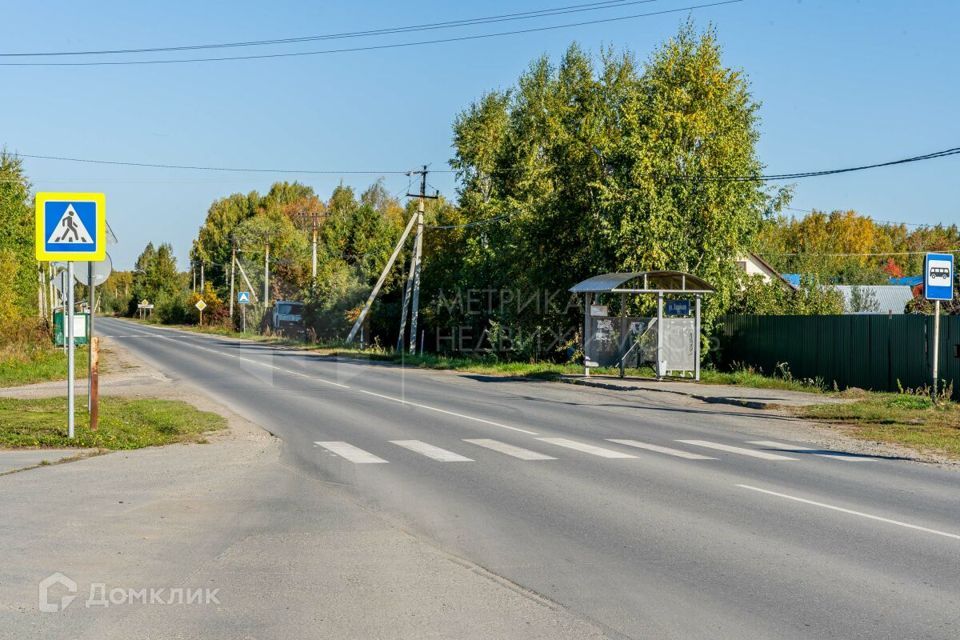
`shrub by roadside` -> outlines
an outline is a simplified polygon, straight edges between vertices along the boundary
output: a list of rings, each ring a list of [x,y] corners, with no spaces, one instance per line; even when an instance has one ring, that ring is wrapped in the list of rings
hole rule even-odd
[[[0,447],[20,448],[27,447],[65,447],[119,449],[132,449],[183,442],[203,443],[205,433],[223,429],[227,425],[225,418],[217,414],[199,410],[182,401],[101,397],[99,429],[95,432],[89,430],[88,416],[85,411],[85,397],[81,396],[77,400],[75,439],[71,440],[67,437],[66,414],[66,401],[62,398],[34,399],[0,399]]]

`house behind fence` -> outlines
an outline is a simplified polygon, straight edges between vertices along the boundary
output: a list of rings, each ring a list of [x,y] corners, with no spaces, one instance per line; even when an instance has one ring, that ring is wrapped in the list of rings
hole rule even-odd
[[[931,340],[933,317],[919,315],[772,316],[725,316],[719,339],[718,363],[724,366],[749,365],[770,375],[785,364],[794,378],[821,379],[829,389],[835,384],[841,389],[852,387],[881,391],[897,391],[899,386],[915,388],[931,384]],[[960,358],[960,316],[940,316],[940,381],[953,385],[954,399],[960,399]]]

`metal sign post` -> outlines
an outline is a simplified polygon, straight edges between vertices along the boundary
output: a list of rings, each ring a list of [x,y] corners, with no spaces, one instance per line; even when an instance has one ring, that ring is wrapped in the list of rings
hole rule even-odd
[[[40,261],[67,261],[65,315],[66,325],[67,375],[68,435],[72,440],[75,435],[75,302],[74,296],[75,261],[99,262],[105,260],[107,229],[105,211],[105,194],[99,193],[38,192],[35,197],[35,258]],[[92,281],[93,268],[88,273]]]
[[[75,349],[74,326],[74,261],[67,261],[67,268],[67,313],[66,317],[67,327],[67,354],[68,380],[67,393],[68,415],[68,437],[73,440],[75,431],[75,416],[74,412],[75,398]]]
[[[199,312],[199,324],[202,328],[203,324],[203,312],[207,305],[206,305],[205,301],[201,299],[196,302],[195,306]]]
[[[954,269],[954,254],[928,253],[925,258],[924,281],[924,294],[926,299],[934,302],[934,311],[931,361],[932,377],[932,397],[935,403],[938,397],[940,304],[941,301],[951,301],[953,297]]]
[[[94,347],[93,342],[95,297],[94,274],[94,262],[87,262],[87,269],[88,297],[88,314],[89,322],[87,331],[88,341],[88,367],[87,388],[88,392],[87,405],[88,414],[92,414],[93,410],[93,403],[94,395],[92,386],[93,374],[93,351]]]
[[[242,310],[242,333],[246,333],[246,307],[251,303],[251,293],[248,291],[239,291],[237,294],[237,301]]]

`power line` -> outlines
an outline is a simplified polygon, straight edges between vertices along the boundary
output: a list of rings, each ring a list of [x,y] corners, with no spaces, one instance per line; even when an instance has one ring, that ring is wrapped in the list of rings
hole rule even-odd
[[[443,225],[423,225],[427,228],[436,230],[455,229],[466,228],[483,225],[506,219],[512,216],[514,213],[509,213],[496,216],[488,219],[459,224]]]
[[[724,0],[722,1],[664,10],[623,16],[524,29],[400,43],[298,52],[286,52],[269,54],[173,59],[156,59],[112,61],[62,62],[0,62],[0,66],[15,67],[71,67],[151,65],[272,59],[380,50],[469,41],[571,28],[576,27],[610,23],[669,14],[740,3],[745,0]]]
[[[679,181],[728,182],[765,182],[784,181],[856,172],[917,162],[952,156],[960,154],[960,146],[941,151],[890,161],[844,168],[777,174],[737,175],[691,175],[650,173],[641,175],[648,178]],[[506,175],[519,168],[491,172],[491,175]],[[458,173],[456,169],[446,173]]]
[[[932,252],[960,253],[960,247],[944,249],[934,248],[916,251],[866,252],[861,253],[855,252],[833,252],[825,253],[803,252],[779,253],[771,253],[757,254],[763,257],[868,257],[877,257],[911,255],[923,255]]]
[[[874,222],[875,222],[887,225],[898,225],[922,227],[933,227],[943,223],[930,223],[926,222],[916,223],[901,221],[886,220],[875,218],[869,215],[865,215],[862,217],[868,217]],[[827,214],[827,211],[818,209],[807,209],[792,207],[784,207],[784,209],[796,212],[809,213],[822,213]],[[843,211],[843,209],[834,209],[834,211]]]
[[[230,167],[152,163],[78,158],[61,156],[52,156],[32,154],[17,153],[14,154],[25,158],[118,166],[187,170],[226,172],[263,173],[313,174],[322,175],[340,175],[344,174],[365,175],[407,175],[409,170],[326,170]]]
[[[604,1],[558,7],[553,8],[439,22],[357,31],[353,31],[294,37],[258,40],[155,47],[92,50],[23,52],[0,52],[0,58],[27,57],[49,57],[95,55],[118,55],[140,53],[152,53],[293,44],[307,42],[387,35],[425,31],[521,20],[624,7],[655,2],[658,0],[604,0]]]
[[[260,168],[226,167],[105,160],[31,154],[17,152],[14,154],[25,158],[117,166],[225,172],[275,173],[330,175],[408,175],[410,170],[355,170],[278,169]],[[941,158],[960,154],[960,146],[944,150],[902,159],[846,168],[791,173],[748,176],[656,174],[650,174],[646,176],[671,180],[686,181],[775,181],[805,178],[856,172]],[[456,174],[460,170],[431,170],[431,173]],[[522,167],[497,172],[503,174],[509,171],[520,171]]]
[[[802,172],[789,174],[783,174],[765,175],[757,177],[743,176],[731,176],[725,177],[721,176],[713,179],[724,180],[745,181],[758,180],[771,181],[788,180],[811,177],[816,177],[846,173],[910,163],[960,154],[960,147],[940,151],[913,157],[878,163],[838,169]]]

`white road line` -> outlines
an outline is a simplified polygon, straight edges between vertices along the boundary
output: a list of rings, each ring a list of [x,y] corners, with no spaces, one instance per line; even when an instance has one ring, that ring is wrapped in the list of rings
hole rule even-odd
[[[646,443],[634,440],[626,439],[607,439],[608,441],[628,446],[692,460],[716,460],[716,458],[666,447]]]
[[[637,456],[580,442],[562,438],[537,438],[537,440],[579,451],[593,455],[606,458],[636,458]]]
[[[877,459],[869,456],[840,452],[825,451],[803,446],[771,441],[751,441],[750,444],[771,448],[781,449],[787,451],[810,452],[814,455],[821,457],[852,462],[877,461]]]
[[[419,440],[395,440],[390,442],[394,444],[423,455],[434,460],[445,462],[468,462],[473,460],[461,455],[429,444]]]
[[[344,389],[350,389],[350,386],[331,381],[308,374],[288,369],[278,366],[243,357],[217,350],[199,346],[194,344],[190,344],[184,347],[186,350],[197,350],[206,351],[217,355],[234,359],[282,372],[289,375],[302,377],[314,381]],[[178,342],[176,339],[166,336],[156,335],[157,338]]]
[[[489,425],[531,435],[536,435],[536,432],[503,424],[488,420],[446,410],[431,406],[409,401],[402,398],[381,394],[361,389],[356,389],[357,392],[415,407],[423,409],[437,412]]]
[[[861,517],[876,521],[899,526],[949,538],[960,540],[960,535],[941,531],[861,512],[785,494],[743,484],[736,484],[737,487],[806,504]]]
[[[523,460],[531,461],[536,460],[556,460],[556,458],[520,447],[515,446],[499,441],[491,439],[464,439],[465,442],[477,445],[483,447]]]
[[[387,463],[387,461],[348,443],[340,441],[318,441],[313,443],[351,462],[358,464],[368,464]]]
[[[537,435],[537,432],[512,426],[419,403],[408,401],[402,398],[377,393],[361,389],[353,389],[357,392],[387,400],[476,422],[522,433],[529,435]],[[239,356],[221,351],[200,346],[191,343],[186,349],[196,349],[239,360],[283,372],[290,375],[303,377],[314,381],[344,389],[351,389],[350,386],[316,377],[312,375],[283,368],[278,366]],[[153,334],[155,337],[176,342],[176,339],[165,336]]]
[[[749,444],[788,451],[807,452],[814,452],[813,455],[828,458],[855,462],[862,461],[876,461],[876,458],[840,452],[830,452],[802,446],[771,441],[750,441]]]
[[[796,458],[738,447],[708,441],[696,440],[677,440],[677,442],[738,454],[773,461],[785,461],[796,460]]]

